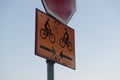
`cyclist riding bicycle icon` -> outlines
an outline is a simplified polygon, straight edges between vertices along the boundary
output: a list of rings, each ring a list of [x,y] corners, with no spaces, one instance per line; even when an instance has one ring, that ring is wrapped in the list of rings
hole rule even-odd
[[[65,32],[62,38],[59,39],[59,43],[62,48],[64,48],[66,45],[68,49],[70,51],[72,51],[72,44],[69,39],[69,35],[67,29],[68,28],[65,28]]]
[[[55,43],[55,36],[51,31],[51,29],[49,23],[49,19],[47,19],[44,25],[44,29],[43,27],[40,31],[40,35],[42,39],[47,39],[45,38],[49,37],[49,41],[52,43]]]

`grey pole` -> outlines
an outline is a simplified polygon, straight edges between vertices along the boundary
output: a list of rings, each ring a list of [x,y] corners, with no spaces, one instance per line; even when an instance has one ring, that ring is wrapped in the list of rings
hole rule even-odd
[[[55,62],[48,60],[46,60],[47,66],[47,80],[54,80],[54,64]]]

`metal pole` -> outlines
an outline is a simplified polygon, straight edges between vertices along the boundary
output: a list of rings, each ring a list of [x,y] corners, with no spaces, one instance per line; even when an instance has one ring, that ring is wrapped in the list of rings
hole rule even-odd
[[[47,66],[47,80],[54,80],[54,64],[55,62],[48,60],[46,60]]]

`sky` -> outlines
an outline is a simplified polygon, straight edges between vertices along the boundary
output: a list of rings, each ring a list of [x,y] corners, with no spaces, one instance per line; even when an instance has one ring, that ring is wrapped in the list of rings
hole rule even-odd
[[[77,10],[67,25],[74,29],[75,31],[75,44],[76,66],[76,70],[73,70],[69,68],[56,63],[55,62],[54,68],[55,72],[54,77],[55,80],[120,80],[120,0],[76,0],[76,4]],[[35,9],[37,8],[45,12],[41,0],[0,0],[0,80],[47,80],[47,67],[46,60],[33,54],[35,54]]]

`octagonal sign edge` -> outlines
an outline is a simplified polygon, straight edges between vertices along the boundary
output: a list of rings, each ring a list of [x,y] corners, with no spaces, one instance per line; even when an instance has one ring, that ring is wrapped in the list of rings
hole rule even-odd
[[[42,0],[43,5],[47,13],[49,14],[61,22],[65,24],[67,24],[69,22],[76,10],[76,0]]]

